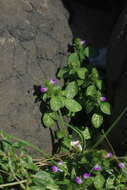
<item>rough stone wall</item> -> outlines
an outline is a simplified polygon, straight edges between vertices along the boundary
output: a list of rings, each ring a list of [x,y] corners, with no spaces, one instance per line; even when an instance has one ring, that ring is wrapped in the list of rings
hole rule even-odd
[[[51,141],[49,131],[43,128],[40,121],[41,117],[39,109],[39,104],[34,104],[35,98],[33,95],[33,85],[41,85],[45,79],[54,78],[57,68],[65,63],[65,59],[68,46],[71,42],[72,36],[68,23],[68,14],[60,0],[4,0],[0,0],[0,128],[11,134],[29,141],[39,146],[49,152],[51,152]]]

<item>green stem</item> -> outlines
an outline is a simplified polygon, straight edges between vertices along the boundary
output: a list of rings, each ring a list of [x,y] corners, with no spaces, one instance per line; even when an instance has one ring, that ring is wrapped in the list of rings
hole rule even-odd
[[[116,154],[113,147],[105,134],[104,130],[102,130],[103,136],[104,134],[105,139],[111,150],[114,155],[116,155]]]
[[[20,185],[22,189],[26,190],[25,186],[24,186],[22,182],[21,184],[21,182],[15,175],[15,180],[16,178],[17,182],[19,182],[19,186]]]
[[[20,185],[27,182],[27,180],[21,180],[23,181],[9,183],[5,184],[1,184],[0,187],[0,188],[7,187],[11,186]]]
[[[106,138],[107,143],[111,149],[112,152],[114,156],[114,158],[117,162],[118,164],[119,162],[119,161],[117,157],[113,147],[107,137],[104,132],[104,130],[102,130],[105,140]]]
[[[124,109],[118,117],[109,128],[105,133],[105,136],[103,134],[102,138],[101,136],[100,138],[95,144],[93,147],[94,150],[101,142],[102,144],[102,140],[103,141],[106,135],[107,136],[109,134],[116,125],[121,119],[127,110],[127,107],[124,108]]]

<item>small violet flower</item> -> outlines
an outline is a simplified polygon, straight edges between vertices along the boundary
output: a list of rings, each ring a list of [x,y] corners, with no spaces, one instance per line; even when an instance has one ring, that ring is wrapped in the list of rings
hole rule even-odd
[[[94,171],[100,171],[102,169],[100,165],[96,164],[93,168]]]
[[[75,179],[75,181],[77,184],[81,184],[82,182],[82,181],[81,177],[77,176]]]
[[[51,169],[52,172],[57,172],[58,171],[58,167],[56,166],[52,166]]]
[[[57,82],[57,80],[53,79],[51,79],[50,82],[52,84],[56,84]]]
[[[104,102],[108,99],[106,97],[102,96],[101,98],[100,96],[100,101]]]
[[[49,89],[47,88],[41,87],[40,90],[40,92],[44,93],[45,92]]]
[[[125,168],[125,164],[121,162],[118,164],[118,167],[122,169]]]
[[[86,44],[86,40],[81,40],[80,43],[81,45]]]
[[[112,152],[110,152],[106,154],[105,157],[106,158],[112,158],[113,155]]]
[[[90,177],[90,173],[84,173],[83,176],[84,179],[88,179]]]

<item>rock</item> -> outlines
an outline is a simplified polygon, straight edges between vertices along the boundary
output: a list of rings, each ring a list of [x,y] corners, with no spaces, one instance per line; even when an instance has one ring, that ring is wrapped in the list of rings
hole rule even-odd
[[[113,27],[121,10],[121,5],[117,4],[115,0],[112,0],[115,2],[113,7],[108,5],[108,1],[101,1],[79,0],[62,0],[65,6],[70,12],[70,19],[69,19],[74,38],[79,37],[82,39],[87,40],[88,43],[92,46],[96,48],[103,48],[108,46],[108,44],[112,30]]]
[[[117,118],[127,105],[127,3],[125,3],[124,7],[117,21],[112,33],[109,46],[107,60],[107,74],[108,92],[108,96],[113,106],[112,111],[112,123]],[[110,141],[116,149],[119,154],[127,153],[126,147],[127,141],[127,135],[126,137],[127,131],[127,125],[126,127],[127,119],[127,111],[124,115],[114,128],[109,136],[110,140]]]
[[[40,103],[35,103],[35,98],[33,95],[33,85],[43,85],[44,80],[47,79],[54,78],[57,68],[61,66],[65,63],[68,46],[72,39],[72,35],[68,23],[68,14],[60,0],[10,0],[0,0],[0,61],[1,65],[0,70],[0,123],[1,129],[11,134],[35,144],[46,151],[50,153],[52,148],[51,143],[50,132],[42,127],[41,122],[41,114],[39,109]]]

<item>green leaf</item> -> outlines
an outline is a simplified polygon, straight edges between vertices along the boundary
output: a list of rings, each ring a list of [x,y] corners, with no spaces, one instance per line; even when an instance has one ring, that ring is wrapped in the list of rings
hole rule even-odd
[[[34,177],[32,181],[33,181],[34,184],[42,187],[42,190],[45,186],[47,190],[48,185],[49,186],[53,186],[52,185],[55,187],[57,187],[55,184],[55,182],[49,173],[44,171],[40,171],[36,173],[37,174],[32,177]]]
[[[65,137],[66,135],[65,131],[60,130],[56,132],[57,137],[60,139]]]
[[[96,80],[95,83],[98,89],[101,90],[102,90],[103,86],[103,81],[101,80]]]
[[[89,48],[87,46],[85,49],[85,54],[88,58],[89,56]]]
[[[71,171],[71,179],[74,179],[76,176],[76,172],[74,166]]]
[[[81,111],[82,107],[81,106],[78,102],[73,99],[72,99],[69,98],[65,100],[65,106],[69,111],[73,112],[77,112]]]
[[[79,86],[81,86],[84,82],[84,80],[77,80],[78,87]]]
[[[68,98],[72,98],[75,97],[78,92],[78,87],[76,83],[77,82],[70,82],[67,86],[65,90],[66,94],[67,99]]]
[[[45,103],[48,97],[48,95],[46,93],[42,95],[42,98]]]
[[[84,67],[83,68],[79,68],[77,71],[77,74],[80,79],[85,79],[86,78],[86,74],[88,71],[88,69]]]
[[[42,120],[43,120],[43,122],[45,126],[50,128],[54,127],[55,123],[53,119],[51,118],[50,114],[46,113],[45,113]]]
[[[3,184],[4,182],[3,176],[1,174],[0,176],[0,184]]]
[[[99,74],[97,69],[96,68],[92,68],[92,71],[91,76],[93,81],[97,80],[99,78]]]
[[[56,112],[52,112],[47,114],[54,120],[58,120],[58,114]]]
[[[94,184],[95,188],[98,188],[96,189],[101,190],[103,188],[105,181],[104,177],[102,175],[99,175],[95,176],[94,180]]]
[[[62,68],[62,70],[61,68],[57,74],[57,78],[60,78],[58,79],[63,78],[65,77],[63,76],[67,73],[68,69],[66,68]]]
[[[88,96],[95,97],[96,93],[96,87],[93,85],[89,85],[91,86],[87,87],[86,94]]]
[[[114,188],[114,184],[115,178],[113,177],[108,177],[108,179],[106,181],[106,188],[109,189],[113,189]]]
[[[68,57],[68,64],[72,66],[74,68],[80,67],[80,63],[79,58],[77,53],[73,53],[69,55],[71,56]]]
[[[21,149],[22,148],[23,148],[27,146],[29,146],[29,144],[25,141],[21,140],[16,142],[13,144],[13,147]]]
[[[82,131],[83,136],[85,140],[91,139],[91,134],[90,136],[89,128],[87,126],[84,131]]]
[[[31,156],[26,156],[28,157],[24,157],[21,162],[22,162],[22,165],[25,166],[23,167],[34,171],[38,171],[38,169],[37,165],[33,163],[33,160]]]
[[[94,108],[95,105],[93,101],[87,100],[85,103],[85,108],[84,106],[86,113],[90,113]]]
[[[62,107],[62,103],[59,97],[60,96],[53,96],[50,100],[50,104],[51,108],[53,111],[57,111]]]
[[[80,58],[81,63],[83,61],[84,61],[86,55],[85,54],[85,48],[83,47],[81,47],[79,52]]]
[[[106,114],[109,115],[111,114],[110,104],[107,102],[101,102],[100,107],[101,111]]]
[[[51,96],[54,95],[55,96],[59,95],[59,94],[61,91],[61,87],[57,85],[58,86],[53,86],[49,88],[49,95],[51,92]]]
[[[68,138],[64,138],[63,144],[68,148],[70,149],[71,147],[71,140]]]
[[[99,114],[95,113],[94,113],[91,120],[92,123],[95,128],[98,128],[102,125],[103,121],[103,116]]]

